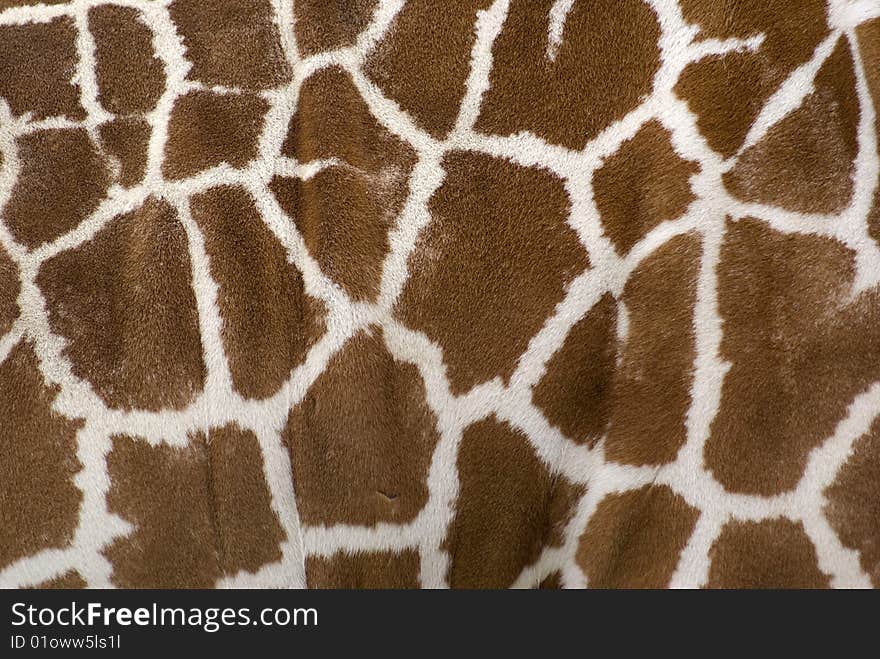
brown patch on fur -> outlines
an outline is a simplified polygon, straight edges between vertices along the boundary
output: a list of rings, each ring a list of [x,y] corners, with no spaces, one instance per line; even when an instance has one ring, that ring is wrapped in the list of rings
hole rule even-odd
[[[21,170],[4,213],[5,223],[17,240],[32,248],[48,242],[73,229],[96,209],[106,192],[110,176],[85,129],[49,129],[20,137],[18,141]]]
[[[283,436],[290,450],[298,509],[304,524],[311,525],[343,523],[373,525],[379,522],[406,523],[415,518],[428,500],[427,478],[430,461],[438,437],[434,415],[425,403],[425,387],[415,366],[394,360],[385,348],[380,329],[371,334],[363,331],[354,337],[331,359],[327,368],[312,386],[303,401],[291,411]]]
[[[17,267],[0,244],[0,337],[10,330],[14,322],[18,318],[20,313],[17,301],[20,290],[20,282]]]
[[[875,126],[876,134],[880,136],[880,17],[862,24],[856,28],[856,32],[865,75],[873,103],[875,114]],[[871,210],[868,217],[869,235],[880,244],[880,173],[878,173],[878,179]]]
[[[245,2],[234,0],[175,0],[168,9],[186,48],[186,57],[193,64],[188,77],[207,84],[258,90],[274,87],[287,82],[291,75],[290,67],[284,56],[275,24],[271,4],[266,0],[252,0]]]
[[[163,174],[172,179],[186,178],[210,167],[219,165],[224,162],[238,168],[245,166],[257,156],[257,142],[262,126],[262,119],[269,107],[267,102],[259,97],[247,94],[220,94],[196,90],[177,99],[168,125],[168,139],[163,167]]]
[[[88,586],[86,582],[76,570],[71,570],[52,579],[43,582],[33,587],[35,589],[84,589]]]
[[[852,453],[837,475],[836,479],[823,493],[828,502],[823,512],[843,545],[858,552],[862,567],[871,579],[875,587],[880,588],[880,502],[880,420],[875,420],[871,430],[854,444]]]
[[[566,223],[569,204],[561,181],[539,169],[523,168],[504,160],[466,152],[450,152],[442,163],[448,174],[443,185],[428,203],[433,221],[422,234],[409,262],[410,276],[397,309],[406,325],[423,331],[442,346],[452,392],[458,394],[479,383],[497,377],[507,380],[513,373],[518,359],[530,340],[563,297],[566,285],[589,264],[576,234]]]
[[[580,539],[575,559],[588,578],[588,585],[593,588],[663,588],[667,586],[699,516],[699,511],[690,506],[667,486],[647,485],[639,489],[607,495],[599,504]]]
[[[791,589],[829,587],[829,577],[819,570],[814,546],[805,532],[802,523],[782,518],[757,522],[736,521],[727,523],[709,551],[711,563],[707,588]]]
[[[118,183],[124,187],[131,187],[137,185],[143,178],[146,170],[148,145],[151,131],[148,123],[142,119],[134,118],[118,118],[101,125],[99,129],[102,146],[105,152],[112,157],[117,159],[120,167],[118,178]]]
[[[663,221],[676,219],[683,214],[695,197],[690,189],[689,177],[699,171],[699,165],[695,162],[682,159],[673,149],[668,131],[657,121],[651,121],[642,127],[633,138],[623,143],[618,151],[613,154],[594,175],[595,199],[606,233],[620,254],[625,254],[652,229]]]
[[[78,521],[79,508],[82,496],[73,483],[73,476],[82,469],[77,457],[76,432],[83,422],[69,420],[53,412],[52,405],[59,389],[44,384],[32,346],[27,343],[18,343],[0,365],[0,417],[3,427],[0,437],[0,567],[4,567],[21,558],[44,549],[67,546],[72,540]]]
[[[298,0],[294,5],[295,20],[294,25],[298,48],[303,55],[311,55],[316,53],[354,45],[358,35],[367,27],[378,0]]]
[[[204,372],[195,298],[190,285],[191,271],[186,237],[173,209],[167,203],[150,198],[138,209],[115,218],[90,241],[56,256],[42,265],[37,281],[45,296],[52,330],[68,339],[64,352],[71,361],[74,375],[88,381],[111,408],[141,408],[153,410],[185,407],[202,387]]]
[[[419,588],[420,559],[418,551],[410,549],[399,552],[365,552],[354,554],[339,552],[330,557],[311,556],[305,560],[308,588],[335,589],[414,589]]]
[[[79,90],[72,80],[75,75],[77,56],[75,48],[76,34],[72,19],[64,16],[46,23],[0,26],[0,96],[6,100],[13,114],[20,115],[31,111],[35,120],[53,116],[63,116],[73,120],[85,119],[85,113],[79,101]]]
[[[562,577],[560,571],[555,571],[542,580],[537,588],[541,589],[554,589],[552,590],[562,589]]]
[[[584,493],[582,487],[570,484],[562,476],[553,476],[537,456],[527,438],[508,424],[492,418],[477,422],[464,431],[457,459],[460,486],[453,519],[444,546],[450,554],[449,582],[452,588],[503,588],[511,586],[523,569],[537,560],[546,544],[559,545],[578,498]]]
[[[209,588],[221,574],[234,574],[240,570],[256,571],[261,565],[281,559],[279,544],[285,536],[270,505],[270,494],[264,478],[261,451],[255,435],[230,425],[220,429],[211,430],[207,439],[203,433],[191,435],[187,447],[155,446],[136,438],[116,436],[107,463],[112,485],[107,497],[108,509],[134,524],[137,529],[129,536],[118,539],[103,552],[114,566],[113,581],[120,588]]]
[[[826,213],[839,211],[846,207],[852,195],[854,166],[853,161],[857,152],[857,132],[859,112],[851,54],[845,37],[841,37],[835,49],[816,76],[814,92],[804,99],[802,105],[771,128],[763,139],[743,152],[733,169],[723,175],[724,184],[734,195],[745,200],[773,204],[792,211]]]
[[[595,0],[589,3],[574,3],[566,19],[562,39],[555,61],[547,58],[548,17],[553,0],[513,0],[501,33],[493,46],[493,64],[489,87],[475,129],[489,133],[508,135],[528,130],[551,142],[579,150],[603,129],[635,108],[643,97],[651,91],[654,73],[659,66],[659,27],[654,12],[644,3],[633,0]]]
[[[406,181],[415,160],[413,150],[377,123],[346,73],[335,67],[312,75],[303,85],[296,114],[292,118],[282,152],[304,163],[317,159],[336,158],[344,162],[341,166],[325,169],[306,181],[275,177],[270,184],[270,189],[284,210],[292,217],[310,252],[326,275],[341,285],[356,300],[371,300],[378,294],[383,262],[389,248],[387,233],[392,227],[408,193]]]
[[[208,588],[221,576],[217,546],[218,539],[211,508],[210,462],[202,434],[191,438],[188,447],[153,446],[139,439],[121,436],[114,438],[113,447],[106,460],[112,486],[107,495],[108,509],[134,524],[137,528],[131,535],[116,540],[102,551],[114,567],[112,582],[120,588]]]
[[[207,448],[210,462],[209,484],[218,544],[220,566],[226,574],[234,574],[241,570],[253,573],[266,564],[278,561],[282,558],[280,545],[287,538],[272,507],[271,494],[266,480],[262,451],[256,436],[252,432],[241,430],[235,423],[209,432]]]
[[[689,407],[695,352],[693,317],[701,248],[699,239],[691,234],[673,238],[646,258],[632,275],[624,288],[623,299],[629,312],[629,328],[613,387],[613,413],[605,447],[607,458],[618,462],[639,465],[658,465],[673,461],[686,439],[686,415]]]
[[[802,475],[810,451],[831,435],[853,397],[880,377],[880,293],[877,288],[849,301],[854,271],[853,254],[838,242],[823,237],[780,233],[751,218],[729,224],[719,263],[719,310],[725,324],[720,356],[732,364],[723,384],[721,404],[705,449],[706,464],[726,490],[770,496],[794,488]]]
[[[815,48],[828,32],[825,20],[825,3],[820,0],[788,0],[769,3],[764,0],[738,0],[734,3],[697,0],[682,0],[681,6],[686,21],[700,25],[702,36],[708,39],[747,38],[766,34],[761,47],[755,52],[735,52],[724,55],[706,57],[687,66],[674,89],[698,116],[698,127],[712,148],[726,157],[733,156],[742,144],[752,124],[769,97],[793,70],[809,60]]]
[[[140,12],[132,8],[107,5],[94,7],[88,11],[89,27],[95,41],[96,72],[99,89],[99,101],[108,112],[120,114],[149,111],[153,109],[165,86],[165,77],[162,62],[155,57],[152,45],[152,32],[140,19]]]
[[[570,331],[563,345],[548,362],[545,374],[534,390],[533,399],[549,421],[575,442],[592,447],[606,431],[611,411],[611,393],[617,354],[616,319],[616,304],[611,294],[605,294],[593,307]]]
[[[192,214],[204,236],[212,276],[219,286],[218,302],[223,322],[222,334],[234,387],[242,395],[248,398],[264,398],[274,394],[289,376],[292,369],[304,361],[308,350],[318,339],[323,330],[323,304],[306,295],[302,277],[295,265],[288,263],[286,251],[264,223],[247,192],[240,188],[223,187],[212,189],[192,199]]]
[[[445,2],[441,12],[431,0],[417,0],[406,4],[397,16],[385,37],[366,61],[364,71],[383,91],[435,137],[442,139],[454,125],[461,100],[466,90],[465,84],[469,71],[471,51],[476,37],[474,26],[478,11],[491,5],[489,0],[458,0]],[[424,71],[432,71],[427,77]]]

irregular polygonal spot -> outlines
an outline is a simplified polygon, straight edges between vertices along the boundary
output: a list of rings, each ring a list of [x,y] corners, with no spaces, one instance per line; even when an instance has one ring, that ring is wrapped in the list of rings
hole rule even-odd
[[[44,549],[65,547],[72,539],[77,525],[81,493],[74,485],[73,477],[81,468],[77,455],[76,432],[83,422],[69,420],[53,412],[52,407],[58,388],[45,385],[38,367],[38,361],[31,344],[19,343],[0,365],[0,417],[3,427],[0,437],[0,567],[5,567],[16,560]]]
[[[188,77],[206,84],[257,90],[278,86],[290,80],[291,71],[282,49],[273,16],[272,5],[266,0],[252,0],[245,2],[234,0],[177,0],[169,6],[170,15],[183,38],[187,59],[193,64]]]
[[[545,375],[533,391],[533,401],[541,408],[550,423],[556,426],[573,441],[592,447],[605,432],[611,412],[611,395],[617,352],[616,320],[617,316],[615,302],[611,294],[605,294],[593,307],[570,331],[563,345],[549,361]]]
[[[292,119],[282,152],[302,163],[318,159],[336,158],[341,164],[323,170],[306,180],[277,177],[270,183],[270,189],[284,210],[293,218],[309,250],[326,275],[341,285],[356,299],[372,299],[378,294],[383,260],[389,248],[388,235],[408,193],[407,180],[415,160],[413,150],[377,123],[346,73],[336,67],[314,74],[303,84],[296,113]]]
[[[607,457],[617,462],[640,465],[658,465],[673,461],[686,439],[686,416],[690,403],[695,345],[693,317],[701,249],[699,238],[692,235],[682,235],[672,239],[645,259],[631,276],[624,289],[623,298],[629,313],[629,325],[613,387],[613,409],[605,448]]]
[[[319,52],[350,46],[354,44],[359,33],[367,27],[378,0],[298,0],[294,5],[294,26],[298,49],[302,54],[309,55]]]
[[[772,127],[761,141],[745,150],[738,159],[735,167],[723,176],[724,184],[734,195],[745,200],[777,205],[792,211],[826,213],[843,210],[852,196],[854,161],[857,151],[857,132],[859,112],[851,54],[845,37],[841,37],[835,49],[816,76],[814,92],[805,98],[801,106]]]
[[[491,418],[475,423],[464,431],[459,450],[457,464],[460,485],[455,511],[444,546],[450,556],[449,583],[454,588],[503,588],[511,586],[523,569],[537,560],[544,545],[561,545],[565,528],[584,489],[550,472],[537,456],[527,438],[508,424]]]
[[[709,552],[711,562],[707,587],[728,589],[757,588],[784,589],[805,588],[828,588],[830,577],[819,570],[815,549],[812,542],[805,532],[802,523],[782,518],[758,522],[729,522],[722,530]]]
[[[782,234],[749,217],[728,225],[719,265],[719,310],[724,322],[720,356],[732,365],[724,380],[720,408],[714,420],[705,450],[705,462],[726,490],[765,495],[779,494],[796,486],[811,450],[832,434],[854,396],[880,377],[880,292],[877,288],[850,299],[854,270],[852,253],[833,239],[803,234]]]
[[[580,149],[603,129],[635,108],[643,97],[651,91],[653,76],[659,65],[659,49],[657,43],[660,33],[656,16],[647,4],[636,0],[598,0],[574,3],[565,19],[562,41],[554,57],[548,54],[548,23],[552,0],[513,0],[502,30],[492,49],[493,64],[490,76],[490,88],[485,95],[476,128],[487,133],[509,135],[528,130],[549,141],[574,149]]]
[[[234,574],[240,570],[255,572],[261,565],[281,559],[279,544],[285,536],[271,507],[271,497],[265,480],[261,450],[255,436],[232,425],[190,436],[187,447],[174,447],[162,444],[152,445],[136,438],[116,436],[107,459],[111,487],[107,497],[108,509],[135,525],[132,535],[118,539],[103,551],[114,567],[112,579],[117,586],[128,588],[208,588],[222,574]]]
[[[290,450],[299,516],[304,524],[313,525],[341,523],[371,525],[381,522],[404,523],[414,519],[428,500],[427,476],[431,457],[438,438],[434,414],[427,405],[425,387],[415,366],[394,360],[385,347],[380,329],[373,334],[362,332],[353,337],[332,359],[322,374],[311,387],[304,400],[291,411],[283,436]]]
[[[442,347],[452,392],[461,393],[473,385],[497,377],[507,380],[514,371],[519,356],[562,298],[569,282],[588,266],[588,258],[575,232],[567,225],[568,201],[561,181],[540,170],[519,167],[507,161],[475,153],[453,152],[444,157],[443,165],[448,173],[444,184],[428,204],[433,219],[420,238],[409,263],[410,276],[397,309],[406,324],[425,333]]]
[[[117,161],[119,168],[117,179],[118,183],[125,187],[131,187],[137,184],[142,180],[146,170],[148,145],[151,131],[149,124],[145,120],[134,118],[117,118],[109,122],[102,124],[99,128],[100,139],[105,153]]]
[[[17,299],[20,289],[20,283],[18,269],[3,247],[0,245],[0,337],[10,330],[12,325],[19,315],[19,310]]]
[[[83,119],[86,115],[79,101],[79,91],[73,81],[76,75],[77,54],[75,49],[76,33],[72,18],[62,17],[49,22],[20,25],[0,25],[0,97],[4,98],[13,114],[20,115],[30,112],[36,120],[52,116],[63,116],[75,120]]]
[[[114,113],[148,112],[153,109],[164,88],[165,78],[162,62],[155,57],[152,45],[152,32],[140,18],[140,12],[132,8],[107,5],[92,8],[89,12],[89,28],[95,41],[96,74],[99,90],[98,100],[107,111]]]
[[[191,269],[185,233],[177,221],[175,211],[164,202],[150,198],[136,210],[116,217],[92,239],[45,262],[36,280],[45,295],[51,329],[67,339],[64,351],[76,376],[88,381],[108,405],[114,408],[142,408],[154,410],[185,407],[202,388],[204,372],[195,298],[190,285]]]
[[[880,588],[880,419],[875,421],[870,431],[854,443],[851,455],[839,471],[835,480],[824,492],[827,503],[824,514],[844,545],[859,552],[861,565],[875,586]]]
[[[875,117],[875,126],[876,134],[880,136],[880,18],[859,25],[856,32],[865,75],[872,100]],[[868,225],[869,233],[874,240],[880,243],[880,172],[878,172],[876,187],[871,210],[868,217]]]
[[[589,586],[593,588],[666,588],[698,519],[699,511],[690,506],[667,486],[648,485],[636,490],[610,494],[602,499],[580,538],[576,558],[578,564],[587,576]]]
[[[416,0],[406,4],[397,16],[383,39],[366,61],[365,72],[385,93],[436,137],[441,138],[451,129],[456,119],[460,102],[466,90],[465,83],[468,76],[471,52],[476,36],[474,27],[478,11],[491,5],[490,0],[458,0],[445,2],[441,12],[431,0]],[[432,75],[426,76],[424,71],[430,71]]]
[[[790,0],[768,3],[764,0],[739,0],[735,3],[714,3],[701,0],[682,0],[681,7],[686,20],[701,26],[701,35],[707,39],[748,38],[765,35],[758,51],[742,51],[706,57],[687,66],[682,73],[674,91],[688,102],[690,109],[696,113],[699,128],[711,147],[727,158],[739,149],[765,102],[793,70],[810,59],[816,47],[828,31],[825,21],[825,3],[821,0]]]
[[[264,115],[268,109],[268,103],[261,98],[248,94],[220,94],[204,91],[190,92],[176,100],[169,123],[163,173],[170,178],[178,179],[194,175],[202,170],[225,162],[233,167],[242,167],[257,156],[257,143]]]
[[[22,136],[17,140],[21,170],[4,213],[5,222],[16,239],[29,247],[36,247],[74,228],[95,210],[106,192],[110,177],[106,167],[85,129],[50,129]]]
[[[542,580],[539,585],[539,589],[562,589],[562,577],[560,571],[555,571]]]
[[[354,554],[340,552],[328,557],[312,556],[306,559],[306,570],[307,584],[309,588],[335,589],[414,589],[419,587],[420,560],[418,551],[410,549],[399,552],[362,552]]]
[[[76,570],[71,570],[54,578],[43,582],[33,587],[36,589],[83,589],[87,587],[87,583]]]
[[[625,254],[652,229],[663,221],[672,220],[683,214],[694,197],[689,184],[689,177],[699,171],[698,163],[682,159],[673,149],[668,131],[658,121],[651,121],[640,129],[633,138],[625,142],[595,173],[593,183],[596,203],[607,235],[621,254]]]
[[[294,264],[288,263],[285,250],[263,222],[250,196],[240,188],[225,187],[212,189],[192,199],[192,214],[204,236],[212,276],[219,286],[218,302],[223,320],[222,334],[234,387],[247,398],[262,398],[274,394],[289,376],[292,369],[303,361],[308,351],[323,331],[323,304],[306,295],[302,277]]]
[[[262,451],[256,436],[251,431],[243,431],[233,423],[222,428],[210,430],[207,442],[211,469],[210,473],[211,497],[213,504],[214,525],[219,539],[218,547],[220,564],[225,573],[233,574],[241,570],[254,573],[264,565],[282,559],[280,544],[286,540],[286,535],[273,508],[272,497],[267,481]]]

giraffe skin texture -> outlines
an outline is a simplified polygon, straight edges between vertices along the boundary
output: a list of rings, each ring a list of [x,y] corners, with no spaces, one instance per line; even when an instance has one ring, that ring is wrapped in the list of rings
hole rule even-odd
[[[626,588],[880,588],[880,3],[872,0],[227,0],[0,0],[0,587]]]

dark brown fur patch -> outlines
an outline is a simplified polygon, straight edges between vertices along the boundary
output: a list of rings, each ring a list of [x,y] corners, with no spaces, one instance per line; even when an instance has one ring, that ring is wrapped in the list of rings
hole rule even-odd
[[[44,549],[64,547],[72,540],[77,524],[82,495],[73,482],[73,477],[82,468],[77,458],[76,432],[83,422],[66,419],[51,410],[58,388],[45,386],[32,345],[19,342],[0,365],[0,419],[3,427],[0,433],[0,567],[5,567],[16,560]]]
[[[131,535],[118,539],[103,552],[114,566],[113,582],[121,588],[209,588],[222,574],[234,574],[240,570],[255,571],[262,565],[282,558],[278,546],[285,536],[270,506],[270,497],[264,477],[260,447],[252,433],[242,431],[233,425],[203,433],[192,435],[187,447],[153,446],[137,438],[115,437],[107,462],[112,484],[107,497],[109,509],[137,526]]]
[[[782,234],[751,218],[729,224],[719,263],[719,311],[725,323],[720,355],[732,365],[723,383],[721,404],[705,448],[705,461],[717,480],[729,491],[771,495],[794,488],[802,474],[810,451],[831,435],[854,396],[880,377],[880,291],[873,289],[849,301],[854,271],[852,252],[832,239],[800,234]]]
[[[222,335],[234,386],[241,395],[250,398],[262,398],[274,394],[289,376],[292,369],[304,361],[308,350],[323,332],[323,305],[305,294],[302,275],[287,259],[285,250],[262,220],[247,192],[239,188],[224,187],[212,189],[193,198],[192,214],[204,236],[212,276],[219,286],[218,302],[223,320]]]
[[[610,418],[612,403],[612,389],[617,353],[616,318],[616,304],[611,294],[605,294],[593,307],[570,331],[561,349],[557,351],[549,361],[545,375],[536,387],[533,396],[536,405],[541,408],[549,422],[556,426],[573,441],[593,447],[605,431]]]
[[[635,465],[657,465],[673,461],[686,439],[685,419],[689,405],[695,353],[693,317],[701,249],[699,239],[691,234],[672,239],[644,260],[626,284],[623,295],[629,314],[629,328],[613,387],[613,413],[605,447],[608,459]]]
[[[165,77],[162,63],[154,54],[152,46],[152,32],[140,19],[140,13],[132,8],[107,5],[92,8],[89,12],[89,27],[96,43],[96,72],[99,88],[99,100],[104,109],[112,113],[148,112],[156,105],[165,85]]]
[[[294,4],[295,21],[294,25],[298,48],[302,54],[309,55],[320,52],[353,45],[359,33],[365,29],[377,4],[377,0],[298,0]]]
[[[15,264],[1,245],[0,248],[0,337],[10,330],[14,322],[19,317],[19,309],[17,300],[20,290],[18,270]]]
[[[580,539],[576,559],[588,578],[588,585],[593,588],[662,588],[667,586],[699,516],[699,511],[688,505],[683,498],[666,486],[648,486],[639,489],[606,496],[599,504]]]
[[[834,482],[823,493],[828,502],[823,512],[837,533],[844,546],[859,552],[861,565],[875,586],[880,588],[880,504],[880,420],[875,420],[871,430],[854,444],[852,454],[841,469]]]
[[[875,113],[875,126],[876,134],[880,136],[880,65],[880,18],[861,24],[856,31],[860,53],[863,61],[863,66]],[[868,217],[869,235],[880,244],[880,174],[879,172],[871,210]]]
[[[554,477],[536,455],[527,438],[505,422],[489,419],[468,426],[462,438],[457,463],[460,483],[454,518],[444,544],[450,555],[449,583],[454,588],[505,588],[511,585],[523,569],[535,561],[546,544],[559,544],[576,502],[583,491],[558,476]]]
[[[99,127],[100,138],[104,152],[118,161],[119,166],[118,183],[124,187],[131,187],[138,184],[143,178],[146,170],[148,145],[150,137],[150,127],[146,121],[136,118],[118,118],[103,124]]]
[[[97,208],[106,191],[110,181],[109,173],[85,129],[52,129],[23,136],[18,140],[19,154],[22,168],[4,212],[4,221],[16,239],[29,247],[36,247],[73,229]]]
[[[711,561],[707,586],[711,588],[767,588],[771,589],[824,588],[829,587],[829,577],[819,570],[814,546],[805,532],[802,523],[782,518],[757,522],[731,522],[726,525],[710,550],[709,554]]]
[[[175,0],[169,8],[173,21],[183,38],[187,58],[193,65],[188,77],[207,84],[258,90],[277,86],[290,80],[291,71],[282,51],[278,33],[274,22],[271,3],[267,0],[251,0],[244,2],[237,0]]]
[[[36,120],[57,115],[78,121],[86,116],[79,100],[79,89],[73,82],[77,57],[75,48],[76,32],[71,18],[61,17],[49,22],[24,25],[0,25],[0,95],[8,104],[13,114],[20,115],[30,112]]]
[[[435,3],[430,0],[414,0],[406,4],[396,18],[384,39],[375,49],[365,64],[365,72],[385,93],[436,137],[441,138],[452,128],[458,113],[459,104],[465,92],[465,86],[475,34],[473,27],[479,10],[490,6],[489,0],[445,0],[442,12],[438,11]],[[432,71],[427,77],[424,71]]]
[[[562,298],[567,284],[589,264],[575,232],[566,223],[568,203],[561,181],[541,170],[519,167],[505,160],[470,153],[456,152],[447,155],[442,163],[449,175],[429,203],[432,221],[420,238],[408,265],[411,273],[397,310],[406,325],[422,331],[442,346],[451,388],[457,394],[494,377],[509,379],[529,341]]]
[[[336,589],[414,589],[419,587],[420,560],[418,551],[409,549],[398,552],[375,552],[351,554],[344,552],[339,552],[328,558],[315,556],[309,557],[306,562],[307,583],[309,588]]]
[[[185,407],[202,388],[204,373],[195,298],[191,286],[191,269],[186,236],[171,206],[151,198],[138,209],[115,218],[90,241],[62,253],[43,264],[36,281],[45,295],[52,330],[68,339],[65,351],[77,376],[88,381],[109,406],[116,408],[142,408],[154,410]]]
[[[487,133],[509,135],[528,130],[551,142],[575,149],[582,148],[603,129],[636,107],[642,98],[651,91],[654,73],[659,65],[659,27],[654,13],[647,4],[634,0],[597,0],[574,3],[566,19],[561,43],[555,61],[547,57],[548,16],[553,0],[513,0],[502,31],[494,45],[490,87],[484,98],[476,129]]]
[[[373,525],[379,522],[406,523],[414,519],[428,500],[427,478],[429,465],[438,436],[434,415],[425,403],[425,389],[416,367],[395,361],[385,348],[380,330],[373,330],[373,334],[362,332],[352,338],[330,362],[299,405],[291,411],[283,436],[290,450],[299,514],[304,524],[311,525],[343,523]]]
[[[697,163],[683,159],[676,154],[671,144],[669,132],[658,122],[652,121],[641,128],[633,138],[627,141],[596,171],[593,182],[596,202],[606,233],[620,254],[625,254],[652,229],[663,221],[675,219],[683,214],[694,197],[689,184],[689,177],[700,170]]]
[[[163,162],[163,173],[170,178],[186,178],[210,167],[225,163],[238,168],[245,166],[257,156],[257,140],[262,127],[262,117],[268,109],[267,101],[249,94],[216,94],[212,92],[198,91],[189,93],[177,99],[169,123],[165,158]]]

